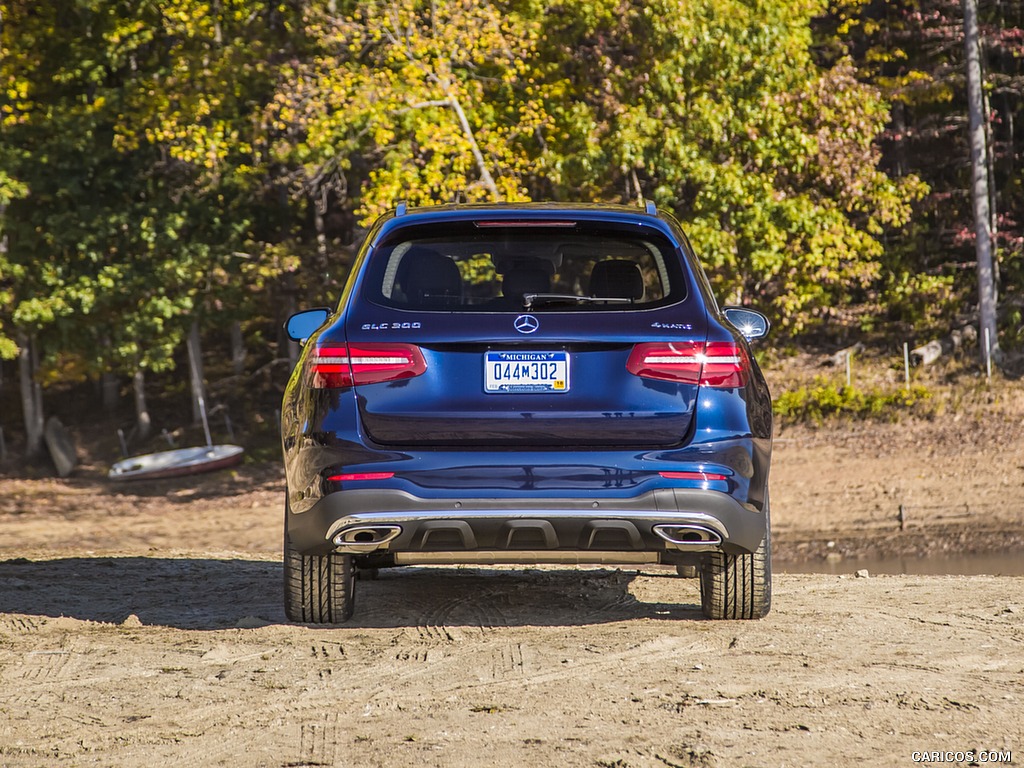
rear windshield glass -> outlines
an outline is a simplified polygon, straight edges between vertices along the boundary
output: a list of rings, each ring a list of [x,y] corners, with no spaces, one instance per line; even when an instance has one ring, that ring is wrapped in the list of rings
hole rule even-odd
[[[568,221],[540,226],[502,222],[447,222],[404,229],[375,249],[367,276],[367,298],[376,303],[402,309],[461,311],[581,310],[615,311],[663,306],[684,300],[687,291],[675,247],[662,234],[643,228]]]

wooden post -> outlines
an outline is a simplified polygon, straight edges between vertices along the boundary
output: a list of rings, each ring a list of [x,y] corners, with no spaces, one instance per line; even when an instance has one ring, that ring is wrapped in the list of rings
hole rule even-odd
[[[209,427],[205,402],[203,379],[198,330],[198,325],[194,323],[187,344],[190,366],[192,373],[192,389],[194,400],[194,407],[198,409],[199,415],[203,428],[207,446],[212,446],[212,439]]]
[[[203,399],[203,377],[201,343],[198,321],[193,321],[186,342],[190,375],[190,386],[192,401],[193,424],[199,424],[202,420],[202,412],[201,403]]]
[[[905,389],[909,394],[910,388],[909,352],[909,346],[907,342],[904,342],[903,348],[905,375]]]
[[[986,369],[986,376],[987,380],[991,380],[991,371],[992,355],[991,338],[989,328],[984,328],[984,357]]]
[[[133,386],[137,428],[139,440],[143,442],[149,439],[151,431],[151,419],[148,409],[145,393],[145,376],[144,371],[138,367],[133,375]]]

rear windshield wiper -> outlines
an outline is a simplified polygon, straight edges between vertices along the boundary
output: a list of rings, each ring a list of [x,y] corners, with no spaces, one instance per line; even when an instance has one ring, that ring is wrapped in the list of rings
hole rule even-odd
[[[572,304],[591,303],[633,304],[634,300],[629,298],[584,296],[569,294],[543,293],[524,293],[523,298],[523,305],[526,310],[532,309],[535,305],[568,303]]]

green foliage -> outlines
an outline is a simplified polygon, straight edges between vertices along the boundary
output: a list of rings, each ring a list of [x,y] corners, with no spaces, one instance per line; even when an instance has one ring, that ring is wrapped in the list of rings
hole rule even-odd
[[[264,287],[288,265],[272,258],[262,262],[263,241],[286,217],[267,198],[255,140],[261,106],[273,89],[266,54],[275,29],[262,24],[277,6],[239,0],[209,3],[192,0],[100,3],[80,0],[65,7],[13,4],[5,11],[0,72],[10,98],[0,105],[6,150],[0,156],[0,180],[17,178],[20,186],[0,185],[17,193],[0,198],[0,226],[8,244],[0,286],[0,334],[13,326],[36,334],[50,359],[43,368],[67,371],[55,351],[74,348],[93,374],[103,371],[166,370],[192,319],[201,314],[251,315],[258,301],[251,289]],[[244,250],[258,254],[243,261],[234,255]],[[11,354],[8,339],[0,353]]]
[[[534,138],[547,124],[531,70],[539,24],[499,4],[454,0],[442,3],[404,0],[360,3],[347,13],[311,4],[304,21],[316,45],[317,55],[284,69],[286,79],[274,102],[275,121],[282,135],[273,150],[278,159],[304,169],[296,189],[318,193],[323,189],[360,188],[359,213],[365,225],[400,199],[416,205],[455,201],[526,200],[523,178],[534,164],[537,149]],[[349,172],[354,176],[351,184],[339,182]]]
[[[721,295],[736,303],[752,302],[772,313],[777,328],[795,332],[832,306],[846,302],[880,280],[883,235],[904,223],[925,187],[912,175],[895,181],[878,170],[880,156],[875,143],[889,115],[878,91],[857,81],[848,60],[822,70],[812,58],[811,20],[825,9],[820,2],[718,0],[696,3],[565,0],[552,4],[401,1],[397,3],[311,4],[304,18],[313,55],[288,67],[272,108],[279,135],[274,157],[303,170],[294,178],[293,194],[326,198],[359,189],[354,205],[365,223],[400,199],[416,204],[540,198],[625,202],[642,194],[675,212],[687,227]]]
[[[970,187],[970,154],[965,127],[967,114],[962,5],[944,0],[908,0],[874,4],[861,0],[831,0],[827,13],[815,21],[819,50],[829,61],[847,57],[855,67],[857,79],[876,88],[891,106],[888,128],[878,142],[884,153],[883,166],[895,177],[917,173],[928,185],[928,194],[914,202],[913,219],[890,233],[882,263],[887,278],[881,297],[891,316],[919,327],[948,332],[954,315],[970,310],[977,297],[973,269],[975,239]],[[1024,285],[1024,220],[1017,213],[1024,205],[1024,192],[1017,160],[1020,154],[1020,122],[1024,114],[1024,91],[1019,87],[1024,75],[1024,7],[1019,3],[979,3],[980,40],[989,136],[990,166],[1001,296],[1020,294]]]
[[[915,327],[942,327],[955,313],[959,297],[956,291],[955,278],[951,275],[931,275],[924,273],[914,273],[904,270],[897,273],[890,273],[885,283],[885,294],[888,300],[890,318],[901,320]]]
[[[501,0],[481,4],[472,0],[305,0],[70,0],[61,4],[6,0],[0,30],[0,236],[0,358],[13,356],[18,332],[35,335],[52,371],[69,376],[170,368],[189,324],[236,320],[272,329],[297,294],[321,303],[341,286],[360,227],[402,198],[412,204],[539,199],[614,202],[653,199],[683,221],[723,300],[765,308],[783,334],[810,326],[834,308],[884,289],[918,313],[932,316],[956,297],[947,275],[904,265],[905,252],[882,247],[891,233],[902,231],[925,187],[913,173],[883,174],[877,140],[902,92],[887,80],[865,85],[858,51],[840,49],[823,64],[811,31],[825,0],[706,0],[682,4],[665,0]],[[879,70],[914,53],[903,45],[870,48]],[[900,89],[937,81],[918,66],[897,72]],[[845,4],[848,34],[876,34],[858,22],[858,5]],[[470,282],[495,279],[479,264],[462,265]],[[74,365],[56,350],[75,350]]]
[[[1019,347],[1024,346],[1024,311],[1018,306],[1011,309],[1007,314],[1005,321],[1005,331],[1002,335],[1004,345],[1008,347]]]
[[[889,114],[877,90],[858,83],[848,61],[823,70],[812,60],[810,22],[824,7],[816,2],[745,3],[737,0],[691,3],[564,0],[547,14],[542,60],[564,62],[549,77],[567,78],[576,98],[548,107],[559,123],[557,150],[549,153],[566,158],[549,177],[558,196],[572,196],[578,188],[600,200],[642,194],[673,210],[684,223],[720,295],[732,303],[751,302],[770,312],[777,328],[797,332],[823,310],[846,301],[879,277],[883,232],[906,221],[910,202],[924,191],[916,176],[894,181],[878,170],[879,155],[874,143]]]
[[[816,377],[813,385],[783,392],[775,396],[773,406],[775,414],[784,421],[820,423],[829,418],[838,417],[884,419],[894,421],[902,414],[919,412],[931,398],[931,392],[925,387],[915,385],[908,390],[903,388],[893,391],[885,391],[874,389],[864,391],[854,386],[838,385],[821,377]]]

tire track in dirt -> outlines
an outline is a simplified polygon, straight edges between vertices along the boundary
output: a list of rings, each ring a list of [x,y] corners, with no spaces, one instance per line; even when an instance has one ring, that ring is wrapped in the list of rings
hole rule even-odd
[[[18,708],[27,707],[36,707],[40,700],[48,696],[52,691],[61,689],[69,670],[78,665],[73,641],[69,642],[66,636],[62,636],[56,644],[40,642],[39,645],[56,645],[49,648],[40,648],[19,654],[15,652],[8,657],[8,662],[0,670],[0,679],[10,691],[8,702]]]
[[[46,620],[28,616],[15,616],[0,620],[0,633],[25,634],[39,631],[45,624]]]
[[[701,654],[717,653],[724,649],[724,643],[715,643],[704,640],[691,641],[687,638],[661,637],[618,652],[601,652],[596,658],[568,663],[549,664],[548,668],[522,674],[518,676],[480,683],[470,687],[545,685],[575,678],[600,678],[605,672],[614,672],[619,678],[635,667],[654,665],[664,660],[686,659],[688,663]]]
[[[420,641],[428,645],[443,645],[464,642],[468,639],[467,630],[478,630],[478,635],[488,635],[497,629],[508,625],[507,617],[494,598],[505,593],[501,588],[482,592],[472,592],[463,596],[444,599],[438,603],[432,601],[426,607],[416,607],[408,618],[408,623],[414,627]]]
[[[503,594],[503,590],[493,590],[450,600],[435,609],[429,617],[437,628],[442,628],[449,634],[454,626],[480,629],[480,634],[485,635],[500,627],[507,626],[508,622],[506,615],[497,605],[494,596]],[[468,614],[465,619],[461,618],[463,614]],[[455,618],[459,619],[457,624]]]
[[[507,607],[511,587],[504,585],[475,592],[469,584],[464,594],[437,600],[440,589],[446,588],[448,579],[442,578],[428,582],[428,589],[416,592],[417,605],[401,604],[393,606],[395,615],[403,619],[408,626],[392,643],[400,643],[402,638],[409,638],[411,642],[400,647],[393,657],[397,661],[415,664],[410,668],[385,670],[387,684],[372,684],[381,679],[379,669],[366,667],[355,674],[354,681],[369,681],[372,687],[364,696],[364,715],[382,706],[389,709],[395,706],[394,700],[382,705],[381,700],[405,686],[425,677],[449,678],[447,671],[453,667],[464,666],[467,658],[481,657],[481,663],[467,662],[482,670],[487,669],[494,678],[508,677],[509,672],[523,669],[524,662],[521,644],[504,642],[497,651],[491,649],[491,637],[509,626]]]
[[[299,730],[298,763],[287,763],[292,766],[331,766],[335,765],[339,717],[338,713],[325,713],[318,719],[302,722]]]
[[[501,680],[509,678],[517,678],[521,679],[526,676],[534,661],[534,655],[531,648],[525,648],[522,643],[517,642],[501,646],[492,653],[492,661],[490,669],[490,673],[493,680]]]
[[[640,604],[634,596],[629,594],[622,594],[611,599],[584,613],[578,617],[579,622],[594,623],[636,618]]]
[[[350,691],[350,680],[338,686],[325,663],[347,665],[347,655],[340,644],[301,641],[291,645],[283,638],[276,638],[274,644],[287,652],[276,662],[304,670],[304,675],[285,684],[275,677],[263,682],[264,694],[258,701],[244,693],[252,690],[252,680],[258,667],[251,663],[255,654],[244,654],[219,660],[194,660],[192,691],[183,693],[189,699],[200,689],[207,691],[216,685],[216,699],[177,712],[167,723],[167,732],[175,734],[174,740],[148,738],[149,743],[132,744],[125,753],[118,752],[120,760],[153,758],[166,754],[168,765],[201,768],[217,765],[243,765],[294,766],[298,768],[336,765],[339,739],[339,722],[348,705],[337,693]],[[256,759],[257,753],[274,755],[269,761]],[[303,659],[310,660],[309,669],[303,667]],[[220,666],[220,672],[208,675]]]
[[[63,671],[68,664],[71,654],[71,650],[39,650],[26,653],[20,669],[20,676],[23,681],[36,684],[53,682],[63,675]]]
[[[441,682],[450,678],[435,667],[391,676],[387,685],[381,685],[369,696],[368,703],[382,695],[395,693],[406,683],[427,675],[434,675],[440,683],[432,688],[435,696],[464,690],[547,685],[577,678],[601,678],[606,672],[621,676],[636,667],[649,666],[667,660],[675,662],[683,658],[689,663],[701,654],[719,653],[727,647],[725,643],[685,638],[663,637],[616,652],[602,652],[596,658],[568,663],[552,660],[541,666],[536,654],[519,642],[504,642],[495,647],[493,642],[484,642],[479,648],[463,647],[458,657],[445,657],[444,665],[488,669],[490,673],[486,678],[474,682],[455,676],[456,682]],[[486,665],[478,664],[475,659],[478,654],[489,661]]]

